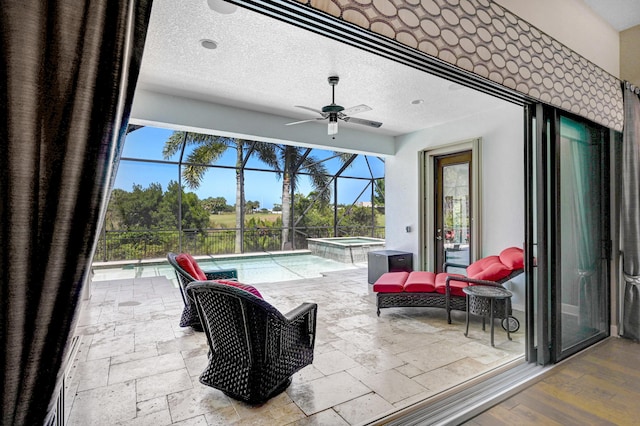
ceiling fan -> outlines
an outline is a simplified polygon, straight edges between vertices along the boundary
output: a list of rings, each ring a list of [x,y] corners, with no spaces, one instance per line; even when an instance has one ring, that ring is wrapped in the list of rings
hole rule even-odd
[[[351,117],[355,114],[372,110],[372,108],[363,104],[352,107],[346,109],[342,106],[335,104],[335,87],[339,81],[339,76],[330,76],[328,79],[329,84],[332,88],[332,104],[324,106],[321,110],[309,107],[296,105],[296,107],[315,112],[321,115],[320,117],[288,123],[285,125],[294,125],[303,123],[328,119],[328,135],[335,136],[338,132],[338,119],[342,120],[346,122],[364,125],[372,127],[379,128],[382,124],[381,122]]]

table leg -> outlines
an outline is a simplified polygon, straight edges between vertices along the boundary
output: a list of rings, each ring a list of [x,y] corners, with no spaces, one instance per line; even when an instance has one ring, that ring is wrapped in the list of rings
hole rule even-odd
[[[490,298],[490,317],[491,325],[490,323],[491,331],[491,345],[493,348],[494,344],[494,298]]]
[[[466,329],[464,335],[466,338],[468,335],[469,322],[469,318],[470,312],[469,314],[470,306],[469,300],[471,296],[467,295],[466,298]]]
[[[506,300],[505,306],[506,310],[507,326],[507,335],[509,341],[513,340],[510,336],[510,315],[509,317],[511,310],[511,299],[509,296]]]

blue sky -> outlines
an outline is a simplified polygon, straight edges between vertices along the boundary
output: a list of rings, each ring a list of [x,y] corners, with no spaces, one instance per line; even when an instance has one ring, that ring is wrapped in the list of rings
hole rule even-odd
[[[130,191],[135,183],[145,187],[152,183],[160,183],[165,190],[170,180],[178,181],[178,167],[174,164],[159,164],[124,160],[120,162],[114,187]],[[174,131],[160,128],[146,127],[129,134],[125,142],[122,158],[131,158],[163,160],[162,151],[165,142]],[[272,208],[274,203],[280,204],[282,182],[276,179],[275,173],[267,172],[245,171],[245,200],[250,201],[259,201],[261,207]],[[224,197],[231,206],[235,203],[235,170],[213,168],[206,173],[203,182],[197,190],[186,189],[194,192],[202,199],[209,197]],[[338,182],[338,203],[349,204],[353,203],[369,182],[359,179],[348,179],[340,178]],[[345,176],[370,177],[369,169],[363,156],[359,156],[344,174]],[[377,157],[368,157],[371,170],[375,177],[384,177],[384,164]],[[229,150],[215,163],[219,165],[235,166],[235,150]],[[299,182],[298,192],[307,195],[312,189],[307,177],[302,177]],[[324,163],[330,173],[337,171],[342,166],[337,158]],[[311,155],[319,159],[327,158],[333,155],[332,151],[322,150],[314,150]],[[248,167],[259,168],[268,168],[256,158],[248,161]],[[357,201],[371,201],[371,189],[368,188]],[[176,154],[170,161],[177,161],[180,154]]]

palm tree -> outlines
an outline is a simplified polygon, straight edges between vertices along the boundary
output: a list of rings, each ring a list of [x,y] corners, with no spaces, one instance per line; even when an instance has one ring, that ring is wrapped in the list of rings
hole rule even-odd
[[[291,194],[295,192],[301,173],[308,174],[313,190],[318,192],[321,200],[328,202],[331,197],[331,191],[328,185],[330,178],[327,173],[326,167],[314,157],[309,155],[312,150],[288,145],[265,143],[256,143],[254,149],[261,161],[273,168],[276,172],[277,178],[282,178],[282,249],[285,249],[290,241],[291,213]]]
[[[163,150],[164,159],[168,159],[182,149],[183,144],[188,145],[198,145],[183,161],[184,163],[182,175],[188,187],[196,190],[200,185],[205,173],[208,169],[207,165],[215,163],[229,147],[236,147],[236,198],[235,202],[236,222],[235,253],[242,253],[242,234],[240,230],[243,222],[244,190],[243,163],[245,150],[251,143],[242,139],[180,131],[174,131],[165,144]]]
[[[291,227],[291,195],[295,190],[301,173],[309,175],[313,190],[319,193],[319,197],[324,201],[328,202],[331,197],[331,191],[328,185],[330,178],[327,173],[326,167],[314,157],[309,155],[312,150],[281,144],[276,144],[261,142],[253,142],[240,139],[196,133],[175,131],[165,143],[163,151],[164,158],[168,159],[182,148],[183,142],[197,146],[186,159],[183,171],[183,177],[190,188],[194,189],[199,187],[209,164],[214,163],[224,152],[227,148],[235,146],[237,151],[236,164],[236,228],[240,229],[243,222],[244,188],[243,164],[246,150],[248,155],[254,153],[266,164],[275,170],[277,178],[282,178],[282,248],[285,248],[290,239],[289,231]],[[241,252],[242,242],[242,234],[237,231],[235,249],[236,253]]]

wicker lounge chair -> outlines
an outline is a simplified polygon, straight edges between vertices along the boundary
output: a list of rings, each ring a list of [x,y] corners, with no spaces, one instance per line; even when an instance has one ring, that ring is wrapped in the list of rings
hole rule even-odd
[[[317,305],[305,302],[285,315],[259,297],[239,288],[214,282],[192,282],[186,289],[194,301],[202,321],[210,349],[208,365],[199,378],[201,383],[219,389],[232,398],[252,404],[260,404],[285,390],[295,372],[312,363],[315,340]]]
[[[467,311],[466,294],[461,290],[469,285],[479,285],[500,286],[524,272],[524,258],[523,249],[516,247],[505,248],[498,256],[489,256],[479,260],[467,266],[449,263],[444,264],[445,272],[450,267],[465,268],[467,276],[442,272],[437,274],[426,271],[400,272],[389,272],[384,274],[374,283],[373,290],[377,295],[377,314],[379,317],[381,308],[400,307],[436,307],[445,309],[448,323],[451,324],[451,310]],[[519,322],[515,317],[511,316],[512,312],[505,312],[506,308],[504,301],[500,301],[495,304],[494,317],[503,319],[502,326],[514,333],[519,329]],[[473,303],[481,303],[480,298]]]
[[[187,253],[177,254],[170,251],[167,256],[168,261],[174,269],[177,277],[182,298],[185,306],[181,317],[180,324],[181,327],[191,327],[198,331],[202,331],[202,327],[196,310],[192,300],[188,296],[186,292],[186,288],[189,283],[198,280],[233,279],[237,279],[237,270],[233,269],[210,271],[202,271],[193,257]]]

